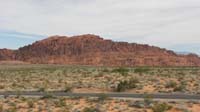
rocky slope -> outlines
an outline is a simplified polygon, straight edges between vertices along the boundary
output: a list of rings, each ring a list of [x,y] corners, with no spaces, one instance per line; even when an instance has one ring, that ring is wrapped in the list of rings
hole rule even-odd
[[[15,58],[15,51],[14,50],[4,49],[0,49],[0,61],[4,60],[3,61],[11,60]]]
[[[167,50],[152,46],[133,43],[121,42],[116,42],[109,40],[105,40],[99,36],[93,35],[87,34],[89,35],[83,35],[70,37],[62,36],[53,36],[43,40],[35,42],[31,45],[26,46],[14,51],[13,50],[3,49],[0,50],[0,61],[10,60],[8,61],[14,60],[28,62],[36,64],[60,64],[83,65],[107,66],[200,66],[200,58],[196,55],[192,54],[186,55],[178,55],[172,51]]]

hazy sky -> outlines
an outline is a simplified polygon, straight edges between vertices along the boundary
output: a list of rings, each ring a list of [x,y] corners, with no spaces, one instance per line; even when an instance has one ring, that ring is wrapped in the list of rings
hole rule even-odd
[[[200,54],[200,0],[0,0],[0,48],[17,48],[26,44],[34,42],[36,40],[45,38],[52,35],[66,35],[68,36],[84,34],[96,34],[108,39],[112,39],[118,41],[124,41],[142,43],[158,46],[179,51],[188,51],[198,53]]]

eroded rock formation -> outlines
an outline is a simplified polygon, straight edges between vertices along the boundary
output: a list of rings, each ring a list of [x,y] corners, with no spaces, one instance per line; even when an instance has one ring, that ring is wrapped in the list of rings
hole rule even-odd
[[[13,50],[3,49],[0,50],[0,60],[4,61],[5,60],[14,60],[28,62],[36,64],[61,64],[80,65],[84,65],[107,66],[200,66],[200,59],[197,55],[193,54],[185,55],[178,55],[172,51],[167,50],[152,46],[133,43],[121,42],[116,42],[109,40],[105,40],[99,36],[93,35],[87,34],[89,35],[83,35],[70,37],[62,36],[53,36],[43,40],[35,42],[31,45],[25,46],[14,51]]]

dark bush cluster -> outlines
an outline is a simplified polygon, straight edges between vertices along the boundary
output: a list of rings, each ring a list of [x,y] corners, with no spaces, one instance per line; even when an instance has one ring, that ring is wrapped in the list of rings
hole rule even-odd
[[[137,87],[137,83],[139,83],[139,80],[136,78],[132,78],[129,80],[120,81],[116,88],[116,91],[119,92],[126,91],[124,90],[135,88]]]
[[[145,68],[141,67],[142,68],[137,68],[133,71],[136,73],[141,73],[139,74],[144,73],[145,73],[151,70],[149,68]]]
[[[83,109],[83,112],[100,112],[100,110],[93,107],[87,107]]]
[[[173,107],[171,106],[166,103],[158,103],[156,104],[152,107],[153,112],[166,112],[166,111],[171,109]]]
[[[118,73],[122,75],[127,75],[129,71],[129,69],[125,68],[115,68],[117,69],[113,69],[112,72],[114,73]]]

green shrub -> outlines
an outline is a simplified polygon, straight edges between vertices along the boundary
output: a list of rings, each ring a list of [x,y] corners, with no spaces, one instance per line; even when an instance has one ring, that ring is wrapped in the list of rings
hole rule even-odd
[[[175,93],[176,92],[181,92],[186,88],[185,85],[180,85],[174,88]]]
[[[38,92],[45,92],[45,88],[43,87],[42,87],[38,89]]]
[[[134,78],[133,78],[129,80],[120,81],[116,88],[116,91],[119,92],[125,91],[126,89],[130,89],[138,87],[137,86],[138,81],[139,83],[138,79]]]
[[[168,105],[169,104],[163,103],[159,103],[155,104],[152,108],[153,112],[166,112],[166,111],[171,109],[173,107]]]
[[[99,112],[101,111],[93,107],[87,107],[83,109],[83,112]]]
[[[98,97],[98,101],[103,101],[109,98],[108,97],[106,94],[100,94]]]
[[[134,77],[135,78],[131,78],[129,81],[129,88],[136,88],[137,87],[137,83],[139,83],[139,79]]]
[[[70,86],[66,86],[64,90],[64,92],[71,92],[72,91],[72,87]]]
[[[152,102],[153,104],[153,96],[149,95],[145,95],[144,98],[144,102],[145,106],[149,106]]]
[[[102,71],[102,72],[106,73],[110,72],[109,69],[104,68]]]
[[[141,73],[139,74],[144,73],[145,73],[151,70],[148,68],[137,68],[133,71],[136,73]]]
[[[128,82],[126,81],[120,81],[120,82],[117,86],[116,91],[119,92],[125,91],[128,87]]]
[[[28,100],[28,102],[27,103],[29,108],[33,108],[34,106],[34,102],[32,100]]]
[[[0,105],[0,112],[3,112],[3,105]]]
[[[174,81],[171,81],[167,82],[168,83],[164,86],[167,88],[175,88],[177,85],[178,84]]]
[[[42,98],[41,96],[41,99],[48,99],[55,98],[52,94],[46,93],[45,94]]]
[[[58,107],[62,107],[66,106],[66,103],[64,98],[60,98],[62,99],[59,99],[59,101],[54,102],[57,108]]]
[[[129,69],[125,68],[115,68],[117,69],[113,69],[112,72],[114,73],[118,73],[122,75],[127,75],[129,71]]]

